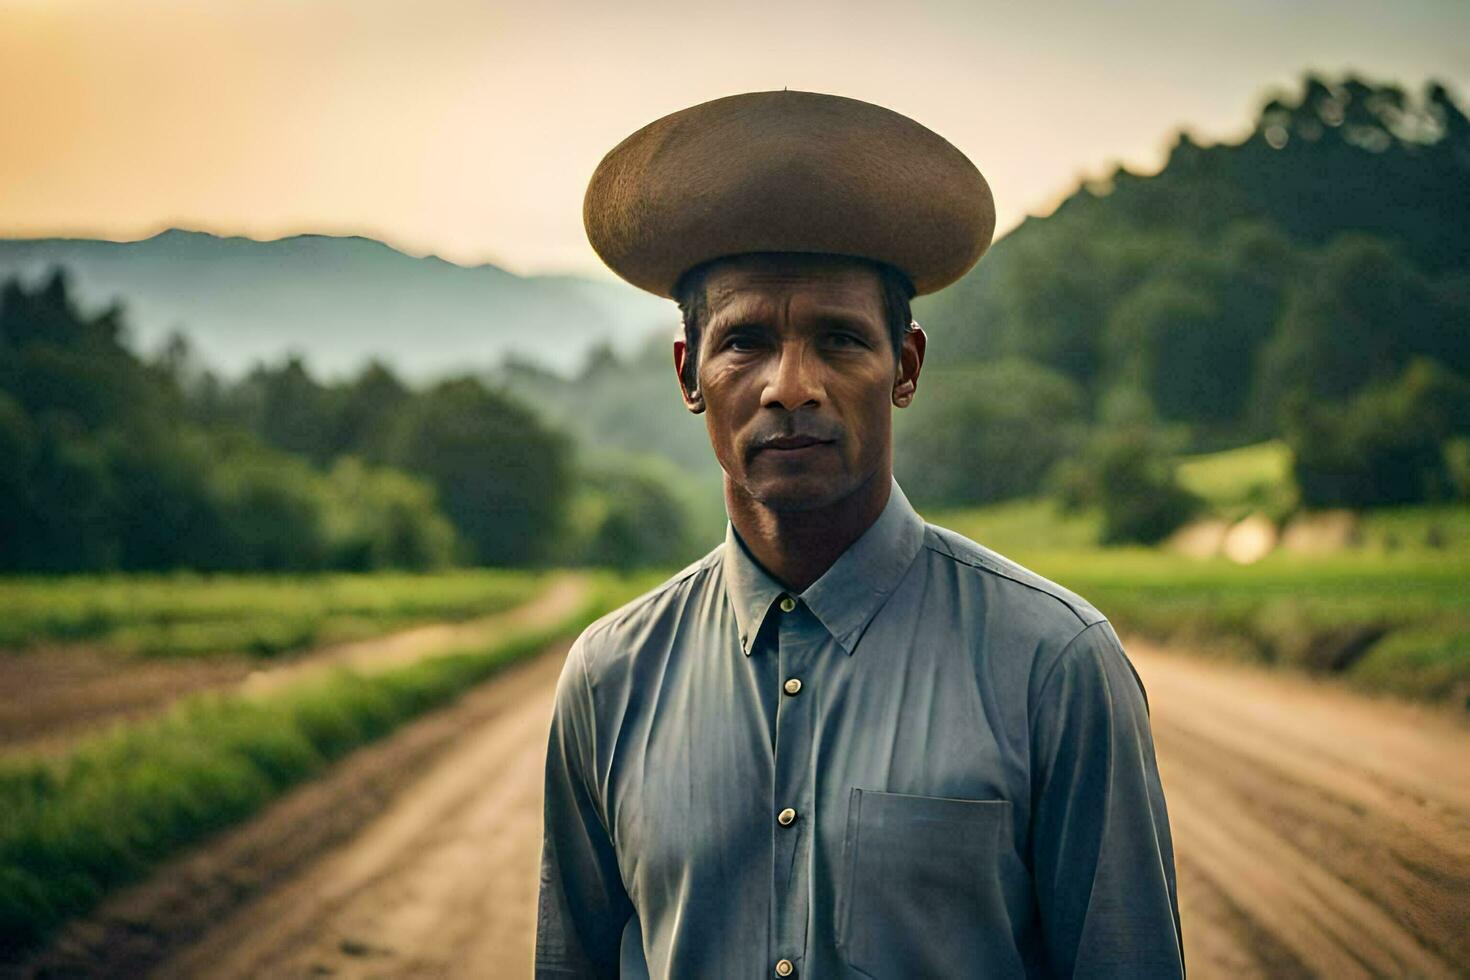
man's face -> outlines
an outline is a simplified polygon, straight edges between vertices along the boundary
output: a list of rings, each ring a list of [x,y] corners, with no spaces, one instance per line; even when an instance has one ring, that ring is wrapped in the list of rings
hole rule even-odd
[[[879,275],[866,263],[825,256],[786,257],[742,256],[716,264],[705,279],[708,314],[697,354],[698,389],[684,394],[691,409],[704,411],[715,455],[731,481],[749,497],[775,510],[809,510],[836,503],[891,467],[891,404],[908,404],[922,359],[922,337],[905,339],[905,356],[896,359],[885,318]],[[676,367],[682,367],[682,341],[676,344]]]

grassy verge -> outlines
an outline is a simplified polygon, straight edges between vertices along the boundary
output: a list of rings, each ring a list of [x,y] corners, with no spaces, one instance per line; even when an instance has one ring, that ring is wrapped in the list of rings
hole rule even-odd
[[[1426,505],[1384,508],[1363,513],[1361,526],[1362,548],[1381,551],[1424,551],[1428,552],[1470,554],[1470,506],[1463,504],[1433,504]]]
[[[509,663],[539,651],[556,638],[572,634],[654,581],[601,577],[583,607],[559,623],[507,636],[489,648],[440,655],[388,673],[365,676],[342,669],[262,698],[214,693],[187,698],[158,719],[120,727],[90,738],[60,759],[13,757],[0,761],[0,960],[11,959],[36,946],[65,921],[89,911],[106,893],[134,879],[190,843],[250,816],[288,788],[314,776],[334,760],[459,695]]]
[[[268,656],[317,644],[377,634],[417,622],[455,620],[490,614],[526,601],[545,585],[545,576],[518,570],[474,570],[429,574],[396,573],[258,576],[190,574],[2,578],[0,587],[0,650],[56,642],[94,642],[125,654],[182,656],[232,651]]]
[[[951,529],[1016,560],[1024,560],[1018,556],[1055,552],[1079,552],[1095,548],[1101,535],[1101,517],[1097,511],[1070,513],[1061,510],[1054,501],[1042,498],[1010,501],[977,508],[924,512],[925,518],[941,526]]]
[[[1202,561],[1162,549],[1100,547],[1097,514],[1061,512],[1050,500],[1037,499],[928,514],[928,518],[978,541],[1085,596],[1123,630],[1183,646],[1340,677],[1366,691],[1445,702],[1470,710],[1470,517],[1465,503],[1383,508],[1360,512],[1356,545],[1330,554],[1309,555],[1279,551],[1246,567],[1221,558]],[[1278,440],[1179,460],[1178,480],[1207,501],[1215,516],[1233,520],[1258,511],[1279,519],[1296,504],[1289,449]]]
[[[1221,559],[1201,561],[1173,553],[1141,548],[1100,548],[1029,552],[995,549],[1084,596],[1124,631],[1178,645],[1341,678],[1369,693],[1385,693],[1470,707],[1470,553],[1362,550],[1321,558],[1278,553],[1246,567]]]
[[[1229,652],[1267,664],[1280,664],[1344,678],[1364,690],[1466,705],[1470,684],[1470,558],[1386,553],[1313,560],[1278,554],[1255,565],[1241,567],[1224,560],[1200,562],[1163,552],[1134,552],[1036,556],[1031,567],[1089,598],[1122,629],[1165,641]]]

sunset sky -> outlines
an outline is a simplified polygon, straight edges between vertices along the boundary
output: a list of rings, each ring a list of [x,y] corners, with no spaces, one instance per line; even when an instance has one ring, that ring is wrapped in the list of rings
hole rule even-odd
[[[1156,166],[1173,130],[1185,125],[1202,141],[1238,139],[1273,85],[1291,90],[1307,67],[1397,81],[1416,91],[1432,76],[1450,84],[1463,102],[1470,98],[1470,5],[1466,0],[1240,0],[1236,2],[880,3],[863,0],[750,0],[740,3],[597,2],[514,4],[461,0],[0,0],[0,237],[66,235],[129,240],[174,226],[269,239],[299,232],[371,235],[414,254],[434,253],[462,263],[494,262],[517,272],[606,273],[584,239],[580,208],[587,180],[602,155],[627,134],[668,111],[735,92],[786,87],[864,98],[912,116],[966,151],[992,183],[1002,232],[1030,213],[1043,213],[1084,174]]]

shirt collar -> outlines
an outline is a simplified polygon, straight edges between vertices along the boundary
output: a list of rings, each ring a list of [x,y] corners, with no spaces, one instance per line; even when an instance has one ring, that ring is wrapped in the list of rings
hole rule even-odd
[[[886,506],[872,525],[833,563],[821,577],[798,596],[849,655],[853,653],[863,633],[917,556],[923,541],[924,524],[894,479]],[[732,525],[728,522],[723,558],[725,588],[739,628],[741,649],[749,656],[761,627],[777,599],[788,591],[754,560]]]

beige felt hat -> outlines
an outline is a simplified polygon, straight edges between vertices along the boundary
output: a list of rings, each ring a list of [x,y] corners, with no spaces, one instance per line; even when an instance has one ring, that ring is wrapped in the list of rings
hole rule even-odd
[[[615,273],[640,288],[668,298],[682,273],[709,259],[750,252],[787,251],[852,255],[888,263],[905,272],[919,294],[931,293],[962,277],[989,247],[994,229],[994,206],[988,183],[965,155],[942,137],[906,116],[870,103],[833,95],[785,90],[739,94],[702,103],[659,118],[623,140],[604,157],[592,176],[584,200],[584,225],[593,248]]]

